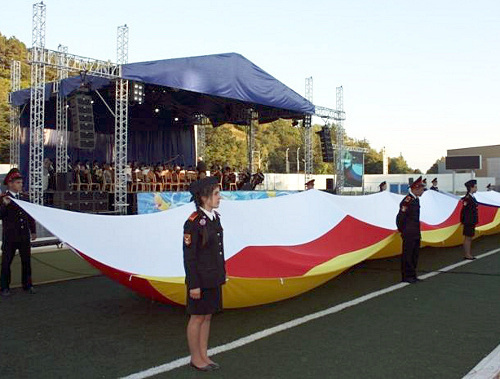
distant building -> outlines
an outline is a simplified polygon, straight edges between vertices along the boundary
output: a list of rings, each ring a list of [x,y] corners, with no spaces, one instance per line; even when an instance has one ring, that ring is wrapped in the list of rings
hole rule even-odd
[[[482,169],[474,171],[476,175],[482,177],[495,177],[497,183],[500,183],[500,145],[489,145],[491,146],[468,147],[469,148],[451,149],[447,150],[447,155],[450,156],[475,155],[482,155]]]

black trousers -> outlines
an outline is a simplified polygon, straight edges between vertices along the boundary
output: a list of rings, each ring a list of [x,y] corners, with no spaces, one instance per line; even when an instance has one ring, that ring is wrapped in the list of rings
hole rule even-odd
[[[416,270],[418,262],[420,243],[420,238],[407,238],[403,237],[403,250],[401,258],[401,267],[402,279],[403,281],[416,279],[417,277]]]
[[[31,270],[31,243],[29,239],[28,240],[14,241],[8,241],[10,240],[3,241],[2,248],[1,273],[0,278],[1,286],[1,290],[9,289],[11,280],[11,265],[16,252],[18,249],[21,260],[22,270],[22,287],[26,290],[32,287]]]

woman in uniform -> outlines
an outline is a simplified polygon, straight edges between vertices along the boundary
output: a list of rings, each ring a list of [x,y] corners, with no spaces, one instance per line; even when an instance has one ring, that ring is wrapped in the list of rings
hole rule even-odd
[[[187,290],[187,312],[190,316],[187,328],[187,336],[191,359],[190,365],[194,368],[201,371],[210,371],[218,369],[219,365],[212,361],[207,355],[210,326],[212,315],[222,310],[222,285],[226,282],[226,277],[223,244],[223,231],[220,221],[220,216],[214,209],[219,208],[220,198],[219,181],[217,177],[208,177],[192,183],[189,190],[193,196],[196,207],[196,211],[189,217],[184,226],[183,248]]]
[[[475,234],[475,226],[478,222],[478,205],[476,200],[473,194],[477,191],[477,180],[470,180],[464,184],[467,189],[467,193],[462,199],[461,222],[463,226],[464,244],[463,242],[464,250],[465,254],[464,259],[468,260],[472,260],[476,259],[471,253],[471,245],[472,239]]]

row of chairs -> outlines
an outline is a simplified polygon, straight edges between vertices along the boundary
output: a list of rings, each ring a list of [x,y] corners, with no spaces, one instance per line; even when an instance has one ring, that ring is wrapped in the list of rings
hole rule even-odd
[[[136,175],[135,172],[132,176],[132,182],[128,182],[128,192],[152,192],[175,191],[184,191],[188,189],[191,182],[195,181],[197,178],[197,173],[189,171],[185,172],[181,171],[180,173],[174,172],[167,172],[163,175],[160,176],[160,182],[157,178],[156,175],[152,176],[150,181],[142,175]],[[111,178],[111,181],[107,181],[105,176],[102,178],[104,179],[103,183],[97,183],[92,181],[92,175],[88,172],[86,182],[82,182],[80,175],[76,175],[76,182],[71,185],[72,190],[77,191],[93,191],[114,192],[115,183],[114,182],[114,174]],[[236,189],[236,183],[234,187]]]

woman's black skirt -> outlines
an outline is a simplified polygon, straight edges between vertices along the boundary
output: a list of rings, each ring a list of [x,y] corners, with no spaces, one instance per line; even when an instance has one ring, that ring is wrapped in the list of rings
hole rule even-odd
[[[218,313],[222,310],[222,290],[221,286],[217,287],[218,288],[201,289],[201,298],[196,300],[191,298],[189,295],[189,289],[187,295],[187,313],[191,315],[206,315]]]
[[[475,234],[475,225],[473,224],[464,224],[463,227],[463,234],[464,236],[473,237]]]

